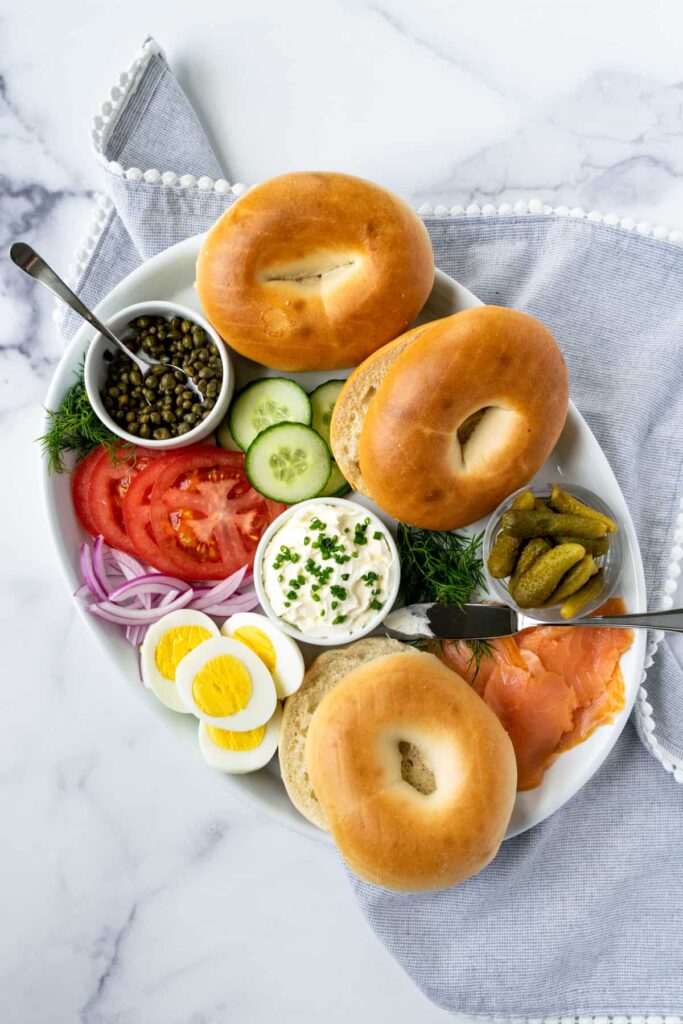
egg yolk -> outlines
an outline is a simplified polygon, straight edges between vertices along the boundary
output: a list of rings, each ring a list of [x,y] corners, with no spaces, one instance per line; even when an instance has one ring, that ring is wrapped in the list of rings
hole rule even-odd
[[[204,641],[210,638],[211,634],[204,626],[177,626],[168,630],[163,634],[155,650],[155,663],[158,670],[163,677],[175,683],[176,669],[182,658]]]
[[[231,635],[232,638],[242,643],[255,653],[268,669],[271,673],[275,670],[276,662],[275,648],[270,638],[260,629],[253,626],[247,625],[237,629]]]
[[[200,710],[209,716],[220,717],[230,716],[244,709],[248,704],[252,694],[251,678],[247,669],[239,659],[231,655],[220,655],[207,662],[194,677],[192,691],[195,702]]]
[[[208,726],[208,735],[214,744],[223,749],[233,751],[246,751],[255,749],[262,743],[266,730],[266,724],[258,728],[244,732],[225,730],[212,726]]]

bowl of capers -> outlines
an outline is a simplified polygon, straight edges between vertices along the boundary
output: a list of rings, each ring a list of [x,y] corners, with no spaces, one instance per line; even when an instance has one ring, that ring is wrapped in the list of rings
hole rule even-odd
[[[198,442],[216,429],[227,412],[234,388],[234,376],[226,345],[204,318],[194,310],[166,301],[149,301],[127,307],[107,320],[107,325],[134,353],[159,362],[143,373],[135,363],[103,335],[97,334],[90,344],[85,358],[84,377],[88,398],[99,419],[114,433],[127,442],[151,448],[168,449],[179,448]]]

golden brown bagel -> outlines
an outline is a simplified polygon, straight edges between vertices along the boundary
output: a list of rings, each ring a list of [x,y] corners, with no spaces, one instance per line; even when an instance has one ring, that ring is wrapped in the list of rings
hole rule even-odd
[[[352,176],[323,172],[300,172],[276,177],[246,192],[219,220],[205,238],[197,262],[197,293],[208,320],[229,345],[252,360],[277,369],[295,371],[351,367],[405,330],[420,311],[432,288],[434,271],[431,243],[423,223],[402,200],[377,185]]]
[[[567,368],[555,340],[545,326],[527,314],[494,306],[481,306],[414,329],[357,368],[340,395],[333,416],[331,438],[333,452],[344,475],[388,513],[404,522],[430,529],[453,529],[472,523],[493,510],[503,498],[529,481],[552,451],[564,425],[568,404]],[[370,397],[363,400],[363,387]]]
[[[422,891],[453,886],[481,870],[494,857],[505,834],[516,795],[516,762],[511,742],[495,715],[467,684],[432,655],[413,651],[384,656],[354,670],[323,699],[310,722],[306,746],[306,757],[311,781],[335,842],[348,866],[364,880],[396,891]],[[412,743],[430,769],[434,779],[421,792],[406,781],[402,773],[403,748]]]

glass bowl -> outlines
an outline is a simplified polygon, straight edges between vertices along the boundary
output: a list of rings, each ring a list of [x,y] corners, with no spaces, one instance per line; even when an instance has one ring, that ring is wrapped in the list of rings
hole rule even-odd
[[[502,515],[508,511],[517,495],[529,491],[537,498],[548,498],[555,482],[565,491],[585,504],[611,518],[617,523],[617,532],[609,535],[610,545],[608,552],[601,556],[594,556],[598,566],[604,570],[604,584],[601,592],[581,609],[577,617],[582,617],[591,613],[613,595],[620,581],[624,558],[623,530],[612,509],[594,492],[577,484],[570,484],[563,480],[546,483],[541,482],[521,488],[506,498],[491,515],[484,535],[483,552],[488,590],[496,599],[514,608],[525,617],[542,622],[560,622],[560,603],[544,608],[522,608],[514,600],[509,592],[507,579],[497,579],[491,576],[488,569],[488,556],[501,528]],[[567,619],[567,624],[573,620]]]

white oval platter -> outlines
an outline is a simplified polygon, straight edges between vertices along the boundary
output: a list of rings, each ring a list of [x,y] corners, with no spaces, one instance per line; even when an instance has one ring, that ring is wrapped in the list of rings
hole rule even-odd
[[[644,666],[646,631],[638,631],[631,649],[621,658],[626,692],[626,706],[613,722],[597,729],[588,740],[560,756],[537,789],[518,794],[507,837],[514,836],[540,823],[570,799],[595,773],[609,753],[625,725],[637,693]],[[536,479],[561,479],[583,485],[599,493],[619,518],[624,533],[625,561],[620,591],[630,611],[645,610],[645,585],[640,551],[627,505],[605,455],[580,413],[572,403],[560,441]],[[195,262],[203,236],[195,236],[164,251],[130,274],[95,308],[99,318],[106,319],[124,307],[141,301],[170,300],[200,311],[194,287]],[[98,640],[104,655],[114,663],[121,679],[121,689],[136,695],[139,703],[175,730],[187,757],[199,758],[196,721],[167,710],[140,684],[136,652],[127,644],[118,628],[93,617],[77,602],[82,619]],[[80,584],[78,553],[84,536],[72,509],[69,474],[48,475],[43,459],[42,476],[46,512],[53,540],[68,588],[72,593]],[[250,775],[228,776],[207,767],[207,771],[234,794],[256,806],[282,824],[313,838],[328,838],[300,815],[287,798],[275,758],[268,768]],[[45,402],[46,409],[55,409],[73,380],[94,331],[84,324],[68,346],[55,371]],[[434,287],[420,320],[430,320],[482,304],[471,292],[438,271]],[[276,374],[233,354],[237,387],[256,377]],[[326,373],[290,374],[308,391],[329,377],[344,377],[349,370]],[[323,649],[307,649],[307,658]],[[370,507],[375,507],[363,498],[357,498]],[[481,529],[483,521],[469,529]]]

